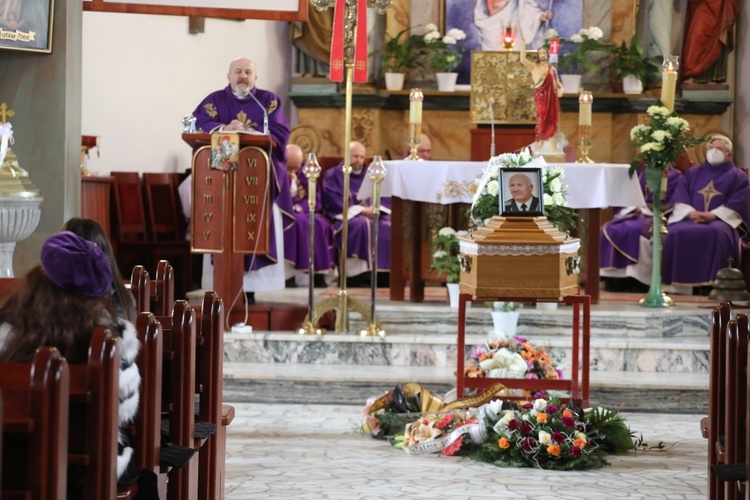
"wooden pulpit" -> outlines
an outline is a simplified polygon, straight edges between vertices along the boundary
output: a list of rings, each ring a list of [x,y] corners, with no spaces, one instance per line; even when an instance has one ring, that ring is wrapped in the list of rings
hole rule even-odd
[[[269,248],[271,207],[270,196],[270,186],[272,159],[267,155],[273,140],[267,135],[240,134],[239,167],[235,170],[220,170],[211,168],[211,133],[182,134],[182,139],[194,149],[192,164],[191,252],[213,254],[214,289],[223,300],[231,325],[244,319],[244,300],[242,296],[245,255],[267,255]]]

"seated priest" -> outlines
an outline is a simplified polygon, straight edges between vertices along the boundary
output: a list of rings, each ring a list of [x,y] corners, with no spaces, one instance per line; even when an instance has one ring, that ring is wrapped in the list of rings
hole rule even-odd
[[[344,175],[342,170],[343,164],[327,170],[324,175],[322,189],[322,203],[328,217],[333,220],[337,246],[340,253],[342,246],[342,223],[343,203],[347,202],[348,210],[347,277],[352,277],[371,271],[372,267],[371,259],[373,210],[370,198],[357,202],[357,194],[367,174],[365,166],[365,146],[359,142],[353,141],[350,145],[350,165],[352,170],[350,176],[350,186],[348,199],[344,201]],[[381,209],[378,234],[378,260],[376,267],[378,272],[388,272],[390,268],[390,198],[381,198]]]
[[[640,167],[636,173],[648,207],[625,207],[615,210],[614,218],[603,225],[601,229],[601,240],[600,274],[607,282],[607,289],[611,291],[640,291],[651,283],[652,255],[652,236],[651,231],[653,224],[652,210],[653,206],[653,195],[645,182],[645,167]],[[661,186],[662,194],[661,210],[667,215],[671,212],[672,205],[671,198],[682,175],[678,169],[666,169]]]
[[[706,148],[706,161],[700,165],[689,169],[683,176],[672,197],[673,211],[668,220],[668,233],[665,238],[663,248],[662,275],[663,283],[675,287],[696,287],[712,285],[718,270],[727,267],[730,256],[735,268],[740,262],[740,236],[745,233],[750,215],[750,187],[747,174],[732,162],[732,141],[723,135],[714,135],[709,138]]]
[[[308,196],[309,192],[309,182],[302,169],[304,155],[302,149],[297,144],[288,144],[286,148],[287,156],[286,166],[291,185],[290,190],[296,222],[294,228],[286,233],[284,243],[284,252],[286,261],[288,265],[287,276],[296,277],[307,274],[309,280],[309,231],[310,221]],[[336,253],[332,225],[322,214],[322,206],[320,190],[316,190],[314,236],[314,269],[316,286],[325,286],[324,275],[332,272],[336,264]]]
[[[245,258],[245,269],[244,288],[250,301],[254,300],[253,292],[281,290],[285,285],[284,254],[284,233],[290,230],[294,223],[294,218],[289,187],[289,179],[286,173],[286,145],[290,132],[278,95],[256,87],[257,75],[255,63],[246,58],[240,58],[231,62],[227,76],[228,84],[225,88],[209,94],[193,111],[198,129],[206,132],[223,131],[234,131],[248,133],[268,133],[274,142],[269,155],[272,162],[269,181],[272,213],[267,215],[270,223],[269,236],[269,252],[267,256],[254,255]],[[212,286],[213,268],[204,261],[203,288],[208,289]]]

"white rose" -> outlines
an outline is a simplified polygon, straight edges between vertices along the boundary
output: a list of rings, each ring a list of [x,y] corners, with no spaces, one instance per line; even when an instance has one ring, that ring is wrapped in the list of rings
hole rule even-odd
[[[575,435],[575,439],[578,440],[582,440],[585,442],[587,442],[587,438],[585,434],[581,432],[576,432]]]
[[[567,206],[566,200],[565,200],[564,196],[560,193],[554,193],[552,196],[554,204],[557,205],[563,206]]]
[[[543,198],[543,204],[546,206],[553,205],[555,204],[553,199],[552,196],[546,193],[544,193]]]
[[[554,193],[558,193],[562,191],[562,184],[559,178],[559,177],[554,178],[550,183],[550,188],[553,192]]]
[[[494,196],[498,195],[499,191],[499,185],[497,180],[492,180],[487,183],[487,191],[490,195]]]
[[[538,441],[542,444],[544,445],[548,445],[552,443],[551,435],[550,433],[543,431],[539,431],[538,437]]]
[[[519,161],[523,163],[521,164],[526,164],[532,160],[532,157],[527,148],[524,148],[519,155]]]
[[[533,401],[533,409],[538,412],[539,411],[545,411],[548,404],[547,400],[546,400],[542,398],[539,398]]]
[[[439,236],[456,236],[456,232],[453,228],[449,227],[443,227],[438,231]]]

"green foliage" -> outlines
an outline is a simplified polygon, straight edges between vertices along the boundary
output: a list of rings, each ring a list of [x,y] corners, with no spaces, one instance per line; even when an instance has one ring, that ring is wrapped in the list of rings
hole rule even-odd
[[[466,38],[465,32],[457,28],[452,28],[442,37],[436,25],[429,23],[426,27],[426,32],[423,38],[426,65],[431,69],[437,72],[449,72],[456,68],[461,62],[463,55],[463,48],[460,43]]]
[[[601,407],[595,406],[593,410],[585,414],[585,422],[588,430],[587,435],[589,439],[605,449],[610,453],[622,453],[632,450],[634,446],[630,430],[625,423],[624,419],[619,412]]]
[[[422,55],[422,37],[415,35],[408,35],[412,28],[410,27],[401,31],[394,37],[390,36],[387,32],[382,48],[374,53],[379,53],[381,57],[380,64],[381,73],[405,73],[412,69],[421,68],[420,56]]]
[[[639,41],[637,35],[633,34],[629,44],[624,41],[619,46],[610,48],[610,52],[612,56],[611,68],[614,78],[621,81],[625,76],[630,75],[634,76],[644,83],[654,80],[659,73],[661,63],[663,59],[663,56],[645,58],[643,54],[644,50]]]
[[[512,302],[504,302],[496,301],[494,302],[485,302],[485,305],[489,307],[496,312],[514,312],[518,310],[520,306],[520,304]]]
[[[583,29],[569,39],[561,39],[561,54],[559,60],[558,68],[561,73],[581,73],[585,70],[591,73],[596,73],[598,68],[592,57],[592,53],[597,52],[609,52],[609,47],[600,41],[603,35],[601,29],[593,26],[588,29]]]
[[[444,227],[439,232],[434,241],[436,250],[433,254],[430,268],[437,270],[439,275],[445,275],[447,283],[458,283],[460,278],[460,265],[458,259],[459,247],[458,233],[453,229],[449,227]]]

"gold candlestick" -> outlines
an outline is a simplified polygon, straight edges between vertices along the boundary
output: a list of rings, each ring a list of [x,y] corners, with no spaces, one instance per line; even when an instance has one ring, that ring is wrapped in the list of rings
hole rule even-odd
[[[316,183],[321,173],[322,169],[317,160],[315,153],[310,153],[302,171],[308,181],[308,196],[309,222],[308,241],[309,249],[308,266],[309,272],[308,295],[308,315],[303,324],[298,330],[298,334],[303,335],[321,335],[326,333],[326,330],[318,327],[314,321],[315,316],[314,303],[314,277],[315,267],[314,263],[315,249],[314,245],[315,241],[314,236],[316,204]]]
[[[410,102],[409,117],[409,149],[410,153],[407,159],[414,161],[422,161],[418,154],[418,148],[420,143],[422,119],[422,107],[424,98],[424,94],[420,88],[411,89],[409,98]]]
[[[579,97],[579,148],[580,152],[576,163],[595,163],[588,155],[591,144],[592,107],[593,101],[592,93],[589,91],[582,90]]]
[[[359,336],[375,336],[386,337],[386,331],[382,329],[376,318],[375,310],[376,304],[377,274],[378,244],[379,233],[380,203],[381,198],[380,191],[381,182],[387,176],[387,170],[380,156],[375,156],[368,168],[368,177],[373,183],[372,207],[373,211],[371,255],[372,270],[371,285],[371,299],[370,322],[368,326],[359,332]]]

